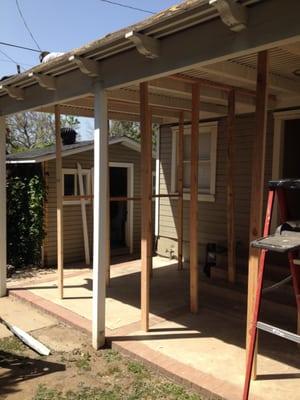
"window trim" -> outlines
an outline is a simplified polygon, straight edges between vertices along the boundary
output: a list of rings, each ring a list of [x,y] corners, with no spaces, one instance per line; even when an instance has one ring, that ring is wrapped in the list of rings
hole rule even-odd
[[[216,182],[217,156],[217,145],[218,125],[218,121],[211,121],[213,122],[199,123],[199,132],[201,136],[201,130],[208,128],[210,128],[211,133],[212,137],[211,141],[210,162],[211,171],[210,176],[210,193],[198,193],[198,201],[209,202],[215,202]],[[172,193],[176,192],[176,181],[177,159],[176,151],[177,147],[177,142],[179,126],[174,126],[176,127],[172,127],[172,144],[171,167],[171,191]],[[184,125],[184,134],[190,134],[191,129],[191,125]],[[186,189],[183,194],[183,200],[190,200],[190,194]]]
[[[68,195],[65,196],[64,191],[64,176],[67,175],[74,175],[76,179],[75,180],[75,192],[77,188],[77,193],[75,193],[75,196],[78,195],[78,181],[77,183],[78,175],[78,170],[75,168],[63,168],[62,171],[62,191],[64,200],[63,201],[63,205],[80,205],[82,201],[78,200],[67,200]],[[82,174],[87,176],[87,191],[86,195],[91,195],[91,169],[82,169]],[[85,204],[91,204],[91,200],[85,200]]]

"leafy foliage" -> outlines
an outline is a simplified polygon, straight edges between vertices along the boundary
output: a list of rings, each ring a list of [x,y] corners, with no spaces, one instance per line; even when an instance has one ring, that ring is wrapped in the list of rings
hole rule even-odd
[[[9,153],[13,153],[23,151],[34,148],[42,148],[53,144],[55,140],[55,127],[53,114],[38,112],[25,112],[23,113],[15,114],[7,118],[7,148]],[[80,122],[75,116],[61,116],[61,127],[69,127],[78,130]]]
[[[131,138],[139,142],[140,140],[140,125],[138,122],[124,121],[116,121],[114,120],[110,122],[110,136],[115,137],[122,136],[126,136]],[[159,129],[159,125],[157,124],[152,124],[152,142],[155,147],[156,143],[156,139],[157,133]]]
[[[37,171],[32,175],[22,173],[18,175],[18,169],[7,179],[7,245],[8,263],[18,267],[26,265],[39,265],[41,261],[41,247],[44,236],[43,221],[43,203],[46,197],[46,190],[44,181],[42,175]]]

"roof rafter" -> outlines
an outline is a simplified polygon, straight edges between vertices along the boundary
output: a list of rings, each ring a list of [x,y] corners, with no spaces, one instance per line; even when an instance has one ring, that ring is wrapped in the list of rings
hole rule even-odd
[[[0,85],[0,91],[1,89],[5,90],[10,97],[19,100],[24,100],[24,90],[20,88],[12,86]]]
[[[96,77],[100,76],[100,63],[94,60],[82,57],[75,55],[73,55],[69,57],[69,61],[75,63],[79,68],[81,72],[88,75],[92,77]]]
[[[256,85],[256,69],[250,67],[233,61],[227,61],[221,63],[215,64],[208,66],[202,66],[200,69],[206,72],[222,78],[227,78],[235,80],[244,84],[249,84]],[[284,77],[270,74],[269,79],[269,85],[271,89],[277,90],[282,92],[293,93],[300,93],[300,85],[299,83]]]
[[[158,40],[146,35],[134,31],[130,31],[125,34],[125,38],[128,39],[135,45],[138,52],[143,55],[147,58],[154,59],[159,57],[159,49],[160,45]]]
[[[49,75],[47,75],[39,73],[30,72],[28,75],[28,77],[32,77],[37,81],[40,86],[49,90],[56,90],[56,82],[55,78]]]

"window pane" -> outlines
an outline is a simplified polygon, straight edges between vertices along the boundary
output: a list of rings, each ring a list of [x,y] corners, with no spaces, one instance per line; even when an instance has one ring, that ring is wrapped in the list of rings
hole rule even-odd
[[[208,164],[202,164],[200,163],[198,167],[199,172],[198,187],[200,191],[209,192],[210,190],[210,165]]]
[[[211,143],[211,134],[207,132],[205,133],[201,133],[199,139],[199,160],[208,160],[210,159]]]
[[[183,159],[186,160],[190,160],[190,150],[191,136],[189,134],[185,134],[184,137],[184,142]]]
[[[73,174],[64,174],[64,195],[66,196],[71,195],[75,195],[75,175]]]

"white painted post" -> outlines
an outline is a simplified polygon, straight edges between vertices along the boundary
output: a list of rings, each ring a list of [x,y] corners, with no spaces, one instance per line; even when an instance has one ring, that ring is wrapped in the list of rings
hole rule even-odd
[[[7,273],[6,266],[6,209],[6,127],[5,118],[1,116],[0,121],[0,297],[4,297],[7,293],[6,282]]]
[[[107,97],[105,91],[101,82],[96,82],[95,87],[94,117],[95,119],[94,142],[94,207],[93,240],[93,307],[92,330],[92,343],[94,348],[98,349],[104,345],[105,341],[105,308],[106,286],[106,274],[109,263],[109,214],[108,155],[108,132]]]

